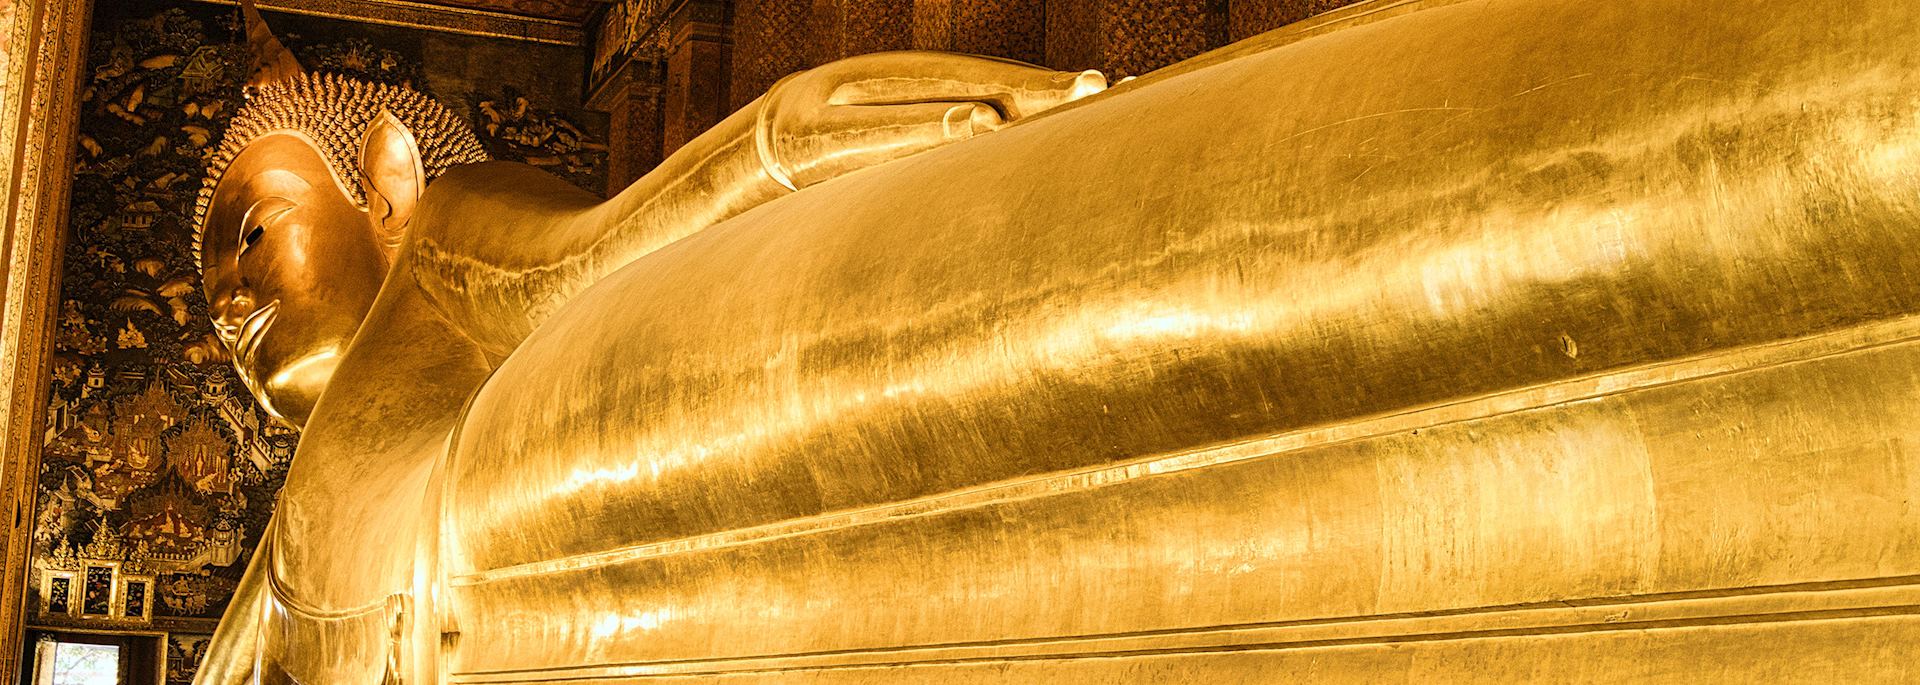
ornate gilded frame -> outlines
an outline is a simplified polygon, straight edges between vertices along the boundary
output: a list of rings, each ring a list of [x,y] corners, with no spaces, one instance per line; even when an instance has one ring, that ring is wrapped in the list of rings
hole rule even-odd
[[[0,18],[7,43],[0,61],[0,177],[7,186],[0,259],[4,259],[4,301],[0,301],[0,387],[7,393],[0,400],[0,426],[4,426],[4,452],[0,452],[0,493],[7,512],[0,596],[0,678],[16,679],[23,647],[20,641],[29,598],[29,557],[48,385],[48,358],[58,303],[59,283],[87,39],[92,0],[14,0]]]
[[[76,572],[61,570],[42,570],[40,578],[40,601],[38,615],[42,617],[51,616],[60,616],[71,617],[75,614],[74,590],[79,587]],[[52,602],[55,586],[60,579],[66,581],[64,610],[52,611]]]
[[[80,600],[76,615],[85,618],[112,619],[117,618],[120,611],[121,597],[120,572],[121,562],[88,560],[81,565],[79,570]],[[105,573],[105,586],[104,611],[98,612],[89,611],[87,592],[92,584],[94,569],[103,569]]]
[[[115,585],[115,593],[114,613],[116,618],[136,622],[150,622],[153,615],[154,577],[142,574],[129,574],[121,573]],[[131,593],[134,588],[141,588],[141,613],[132,613],[130,603]]]

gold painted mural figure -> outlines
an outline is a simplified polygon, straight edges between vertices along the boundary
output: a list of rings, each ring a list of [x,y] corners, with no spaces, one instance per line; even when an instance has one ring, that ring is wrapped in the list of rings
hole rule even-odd
[[[201,207],[203,270],[218,329],[255,398],[304,433],[270,528],[226,616],[197,682],[775,682],[1626,682],[1911,681],[1905,646],[1920,638],[1920,451],[1920,278],[1920,6],[1907,1],[1380,0],[1283,29],[1105,91],[1102,77],[926,52],[857,57],[789,77],[607,202],[526,166],[485,161],[456,118],[415,93],[302,71],[248,7],[256,90],[227,135]]]

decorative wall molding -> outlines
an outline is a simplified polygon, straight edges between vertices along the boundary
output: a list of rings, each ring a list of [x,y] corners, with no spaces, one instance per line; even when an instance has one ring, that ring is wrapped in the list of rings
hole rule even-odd
[[[73,616],[48,615],[31,617],[24,623],[27,629],[48,631],[110,633],[118,634],[148,632],[211,634],[218,627],[218,619],[169,616],[156,616],[146,621],[118,619],[104,620],[83,620]],[[30,590],[36,593],[42,591],[38,586]]]
[[[4,575],[0,575],[0,678],[18,679],[23,616],[27,606],[30,551],[48,383],[48,358],[57,306],[88,27],[92,6],[91,0],[12,0],[5,73],[0,78],[6,96],[0,104],[0,179],[6,184],[5,225],[5,299],[0,311],[0,384],[0,424],[4,449],[0,462],[0,516],[5,516]]]
[[[586,31],[582,26],[571,22],[472,9],[427,4],[402,0],[260,0],[258,4],[262,9],[351,21],[496,38],[582,47],[587,44]],[[237,0],[196,0],[212,4],[235,6]]]

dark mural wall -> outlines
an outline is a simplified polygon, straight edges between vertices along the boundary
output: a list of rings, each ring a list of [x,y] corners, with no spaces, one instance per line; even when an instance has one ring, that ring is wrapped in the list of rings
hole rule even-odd
[[[191,251],[191,215],[206,159],[241,100],[242,39],[234,8],[158,0],[119,0],[97,3],[84,102],[37,515],[31,620],[39,625],[179,630],[169,649],[191,662],[225,606],[271,513],[298,435],[259,412],[231,369],[229,356],[213,335]],[[465,113],[493,156],[535,164],[597,193],[605,184],[604,117],[580,110],[583,58],[580,50],[269,13],[268,19],[309,68],[410,85]],[[192,670],[171,667],[169,680],[189,681]]]

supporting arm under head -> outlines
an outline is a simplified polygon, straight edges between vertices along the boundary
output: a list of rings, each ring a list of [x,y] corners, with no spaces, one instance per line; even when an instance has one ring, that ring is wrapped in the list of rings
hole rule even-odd
[[[959,142],[1106,89],[1106,79],[1097,72],[1059,72],[1006,60],[935,52],[892,52],[852,57],[792,75],[683,147],[655,169],[606,203],[527,171],[486,164],[452,172],[430,189],[414,227],[410,263],[430,298],[498,362],[560,305],[613,271],[682,238],[799,189],[897,159]],[[478,195],[509,199],[477,204],[458,199]]]

